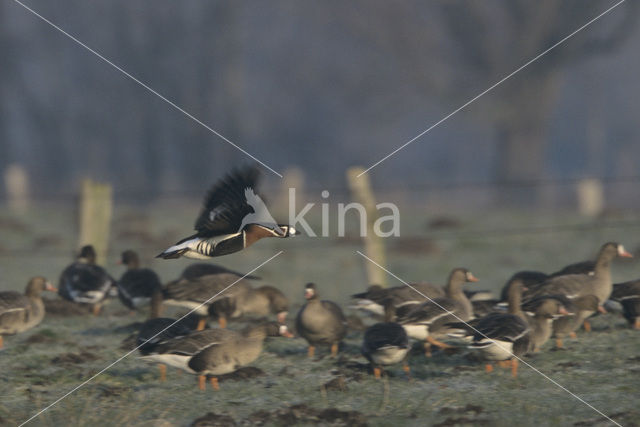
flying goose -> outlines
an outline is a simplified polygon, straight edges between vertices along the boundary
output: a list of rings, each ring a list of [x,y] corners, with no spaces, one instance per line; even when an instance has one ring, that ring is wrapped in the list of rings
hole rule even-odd
[[[282,225],[275,222],[269,213],[263,201],[255,192],[259,176],[259,170],[254,166],[235,170],[220,180],[213,186],[204,199],[204,206],[195,223],[196,233],[181,240],[161,253],[157,257],[167,259],[178,258],[182,256],[195,259],[204,259],[231,254],[243,250],[262,238],[271,237],[286,238],[300,233],[295,228],[289,225]]]

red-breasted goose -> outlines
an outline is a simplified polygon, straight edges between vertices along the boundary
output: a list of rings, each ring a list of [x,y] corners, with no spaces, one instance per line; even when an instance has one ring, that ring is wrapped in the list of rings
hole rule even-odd
[[[329,345],[331,348],[331,356],[337,355],[339,343],[343,340],[347,332],[347,321],[341,309],[336,303],[329,301],[320,299],[315,286],[312,282],[306,285],[304,295],[307,302],[300,310],[297,315],[296,322],[296,332],[305,339],[309,343],[308,352],[309,357],[313,357],[316,345]]]
[[[623,308],[623,315],[629,323],[634,329],[640,330],[640,279],[632,281],[616,284],[613,285],[613,292],[609,298],[620,303]]]
[[[403,369],[409,376],[410,370],[407,360],[410,348],[408,335],[403,327],[397,323],[389,322],[374,324],[365,331],[361,351],[364,357],[371,363],[374,374],[377,379],[381,378],[382,367],[403,362]]]
[[[209,308],[214,302],[226,299],[234,300],[251,291],[251,284],[246,280],[240,278],[234,274],[226,273],[221,274],[205,275],[193,280],[183,279],[179,279],[167,284],[163,290],[164,304],[186,307],[190,309],[197,309],[196,313],[202,316],[198,331],[204,328]],[[221,322],[221,327],[227,324]]]
[[[463,292],[462,287],[465,283],[478,281],[471,272],[464,268],[456,268],[451,272],[445,289],[446,297],[438,298],[422,303],[402,312],[396,311],[396,322],[403,326],[409,337],[425,342],[425,352],[429,357],[431,350],[431,345],[435,345],[441,348],[449,348],[450,346],[440,341],[451,330],[446,324],[457,321],[469,321],[473,315],[473,309],[471,303]]]
[[[45,314],[45,310],[41,295],[42,291],[46,290],[55,292],[56,290],[44,277],[33,277],[28,283],[24,294],[12,291],[8,291],[0,292],[0,350],[3,346],[3,336],[16,334],[32,328],[38,325],[43,319]]]
[[[273,322],[250,326],[241,333],[225,329],[212,329],[194,332],[188,335],[174,338],[159,344],[147,355],[142,358],[182,369],[190,373],[198,375],[199,388],[204,391],[206,376],[210,376],[212,387],[219,390],[217,376],[233,372],[257,359],[262,351],[264,339],[268,336],[292,336],[286,326]]]
[[[261,197],[255,193],[259,176],[258,167],[253,166],[233,171],[215,184],[204,198],[204,206],[194,225],[197,233],[183,239],[161,253],[157,257],[167,259],[183,257],[198,259],[205,259],[229,254],[243,250],[262,238],[271,237],[286,238],[300,233],[295,228],[289,225],[283,225],[276,223],[269,213]]]
[[[122,253],[120,262],[127,267],[127,270],[116,284],[118,289],[118,296],[122,303],[127,307],[133,310],[139,307],[149,305],[152,295],[161,290],[162,285],[158,276],[154,271],[148,268],[141,268],[138,254],[132,250],[127,250]]]
[[[70,301],[91,305],[93,314],[96,315],[100,312],[103,301],[107,298],[112,287],[116,286],[115,280],[107,273],[105,269],[95,263],[96,259],[96,255],[95,250],[92,245],[83,246],[76,261],[63,270],[59,282],[58,292],[61,297]]]

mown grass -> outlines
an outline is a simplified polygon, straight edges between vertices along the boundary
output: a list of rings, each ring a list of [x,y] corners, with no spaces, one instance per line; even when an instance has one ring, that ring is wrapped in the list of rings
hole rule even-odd
[[[417,350],[411,359],[412,381],[408,381],[399,367],[391,367],[385,380],[377,381],[361,366],[365,361],[359,354],[361,332],[352,331],[336,360],[326,357],[310,360],[306,356],[306,343],[300,339],[273,339],[267,342],[264,354],[253,364],[266,375],[244,380],[224,380],[219,392],[197,390],[195,377],[169,369],[167,383],[158,382],[157,367],[143,362],[132,354],[34,420],[32,425],[185,425],[209,412],[228,415],[239,423],[256,422],[250,416],[260,410],[274,413],[299,404],[314,408],[336,408],[342,411],[359,411],[369,425],[434,425],[438,423],[480,425],[608,425],[594,410],[524,365],[517,380],[501,369],[488,376],[480,365],[468,359],[464,350],[449,356],[438,353],[428,360]],[[497,291],[512,272],[523,269],[556,270],[565,264],[591,257],[603,242],[616,239],[637,252],[636,225],[612,226],[567,215],[497,213],[490,215],[460,215],[461,228],[433,230],[427,228],[429,218],[414,210],[411,217],[403,218],[401,237],[388,240],[388,268],[406,281],[427,280],[442,284],[453,267],[466,266],[482,279],[476,287]],[[126,353],[121,344],[132,332],[124,326],[144,319],[144,312],[132,316],[114,299],[100,316],[48,317],[40,326],[26,333],[5,339],[5,348],[0,354],[0,424],[17,425]],[[593,333],[580,332],[578,340],[567,340],[565,350],[554,351],[550,342],[541,353],[525,359],[533,366],[621,424],[632,425],[640,419],[637,385],[640,374],[640,333],[629,329],[622,318],[613,314],[593,319]],[[284,290],[298,307],[302,300],[302,287],[308,281],[316,282],[323,297],[348,305],[348,295],[366,287],[363,259],[354,252],[360,248],[357,239],[315,238],[302,237],[287,241],[264,241],[247,251],[216,260],[231,268],[247,272],[283,248],[285,252],[255,273]],[[41,273],[54,281],[70,259],[75,242],[72,207],[55,205],[34,209],[18,220],[24,227],[3,227],[0,248],[0,283],[3,289],[22,289],[29,276]],[[168,281],[176,276],[190,262],[155,260],[152,256],[188,232],[197,206],[188,209],[166,206],[150,209],[118,208],[113,226],[112,252],[106,266],[116,278],[123,270],[115,265],[119,251],[129,248],[139,249],[144,261]],[[640,277],[637,260],[613,265],[614,282]],[[336,377],[343,377],[345,390],[322,387]],[[302,415],[296,421],[311,424],[319,419]],[[14,216],[0,211],[0,227]],[[268,423],[277,424],[285,418],[270,417]],[[585,224],[585,228],[562,227],[575,223]],[[390,285],[401,284],[389,278]],[[613,220],[635,219],[627,216]]]

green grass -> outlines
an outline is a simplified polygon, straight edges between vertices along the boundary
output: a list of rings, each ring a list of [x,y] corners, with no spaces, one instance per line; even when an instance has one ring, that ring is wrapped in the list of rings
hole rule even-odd
[[[365,362],[358,352],[362,333],[355,331],[348,336],[337,361],[326,357],[310,360],[306,356],[306,343],[300,339],[269,339],[263,354],[253,365],[266,375],[245,380],[221,381],[221,391],[198,391],[195,377],[169,369],[167,383],[160,383],[156,366],[140,361],[134,353],[33,421],[32,425],[163,425],[185,425],[209,412],[229,415],[239,423],[260,410],[275,413],[298,403],[317,409],[331,408],[362,413],[369,425],[433,425],[439,423],[489,425],[571,425],[580,421],[605,426],[597,413],[537,373],[521,364],[519,377],[513,380],[507,370],[497,369],[491,376],[485,373],[482,366],[467,359],[464,351],[448,356],[439,353],[428,359],[416,351],[410,361],[414,378],[408,382],[399,366],[389,368],[389,376],[381,382],[351,364]],[[556,270],[565,264],[591,257],[605,240],[619,240],[632,250],[638,249],[636,225],[608,227],[569,215],[546,215],[513,213],[462,216],[460,229],[427,230],[428,217],[403,217],[401,238],[388,240],[388,268],[406,281],[428,280],[443,285],[449,270],[460,265],[471,269],[482,281],[469,286],[498,291],[510,274],[520,269]],[[143,314],[131,315],[114,299],[100,317],[47,317],[39,327],[20,335],[5,338],[5,349],[0,352],[0,425],[19,424],[127,352],[119,347],[130,331],[115,329],[145,319]],[[593,333],[579,333],[579,339],[566,341],[567,350],[553,351],[549,342],[542,352],[525,360],[603,412],[621,415],[615,420],[628,426],[640,419],[637,385],[640,377],[640,333],[630,330],[620,316],[608,315],[593,319]],[[363,259],[354,252],[361,249],[356,239],[310,238],[302,237],[291,240],[262,241],[245,252],[214,260],[242,272],[250,270],[283,248],[285,252],[255,273],[282,289],[298,307],[302,300],[303,284],[315,281],[323,297],[348,305],[348,295],[367,287]],[[54,281],[71,259],[76,237],[71,206],[42,205],[20,220],[25,227],[4,226],[10,214],[0,209],[0,284],[3,289],[23,289],[29,277],[41,273]],[[118,208],[114,219],[110,257],[106,266],[117,278],[123,269],[115,265],[119,251],[130,248],[139,249],[145,263],[155,269],[166,282],[177,276],[189,260],[154,260],[153,255],[188,233],[197,205],[189,209],[161,206],[143,210]],[[640,277],[638,260],[613,264],[614,282]],[[344,375],[346,391],[324,390],[323,384]],[[403,246],[409,237],[425,243],[408,250]],[[564,224],[589,224],[592,229],[563,229]],[[301,416],[299,423],[312,423],[312,419]],[[532,226],[558,228],[530,231]],[[389,277],[390,285],[401,284]]]

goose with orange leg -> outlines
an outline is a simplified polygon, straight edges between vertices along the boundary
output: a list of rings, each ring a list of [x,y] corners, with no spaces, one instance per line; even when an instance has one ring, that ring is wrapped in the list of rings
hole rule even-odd
[[[152,295],[151,304],[150,318],[141,325],[136,340],[136,345],[140,354],[146,356],[154,352],[158,346],[172,339],[188,335],[194,331],[195,326],[189,317],[177,320],[172,318],[161,317],[162,309],[162,291],[157,291]],[[160,376],[160,381],[166,381],[166,365],[162,363],[159,364]]]
[[[209,377],[213,389],[219,390],[217,376],[230,373],[255,361],[261,354],[265,337],[292,337],[286,326],[275,322],[268,322],[249,326],[241,332],[224,329],[211,329],[194,332],[188,335],[174,338],[159,344],[148,354],[140,358],[175,367],[198,376],[198,387],[203,391],[206,387],[206,378]]]
[[[472,322],[469,328],[473,338],[469,348],[476,351],[480,358],[487,361],[486,368],[487,373],[493,371],[492,363],[497,362],[502,365],[507,364],[511,366],[513,376],[517,377],[518,358],[529,350],[531,326],[529,325],[527,317],[521,308],[522,294],[524,287],[520,280],[513,280],[508,290],[508,299],[509,303],[508,314],[495,313]]]
[[[221,273],[201,276],[195,279],[179,279],[171,282],[166,285],[163,290],[164,304],[183,307],[193,310],[201,317],[198,330],[204,329],[208,315],[208,308],[217,301],[221,301],[227,299],[233,300],[247,293],[251,290],[251,286],[248,281],[230,273]],[[226,317],[219,321],[222,328],[226,327]]]
[[[380,379],[385,366],[401,363],[408,378],[410,378],[410,368],[407,361],[410,349],[409,338],[404,328],[397,323],[391,322],[376,323],[365,331],[361,351],[364,357],[370,362],[375,378]]]
[[[334,302],[320,299],[315,284],[309,282],[305,287],[305,298],[307,302],[300,310],[297,315],[296,322],[296,332],[308,342],[308,356],[313,357],[315,353],[315,347],[319,345],[329,345],[332,357],[337,356],[339,343],[343,340],[347,332],[347,321],[340,307]]]
[[[433,299],[425,302],[407,310],[397,311],[395,321],[404,327],[409,337],[424,342],[425,354],[430,357],[432,345],[445,349],[452,347],[440,340],[446,337],[450,330],[447,324],[457,321],[465,322],[471,319],[473,315],[472,304],[464,293],[462,287],[465,283],[479,281],[469,270],[462,268],[456,268],[451,272],[445,289],[446,297]]]
[[[585,274],[571,274],[550,278],[545,282],[534,292],[530,292],[528,296],[533,297],[543,295],[563,295],[572,300],[581,297],[589,295],[593,295],[597,297],[599,306],[605,303],[613,291],[613,285],[611,277],[611,264],[616,257],[630,258],[633,256],[626,251],[623,245],[615,242],[608,242],[601,247],[595,263],[594,271],[593,275]],[[591,310],[582,310],[578,313],[574,328],[571,332],[575,332],[579,327],[590,316],[595,313],[597,309]],[[585,330],[590,331],[590,325],[588,321],[585,324]]]

